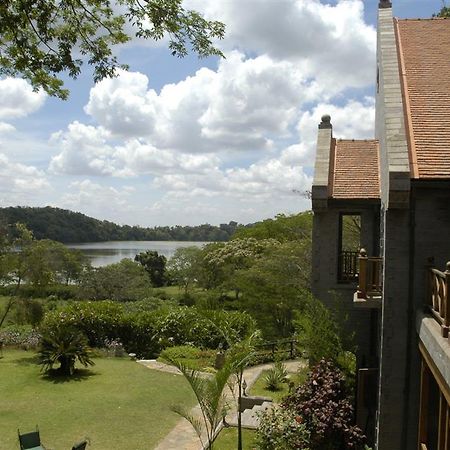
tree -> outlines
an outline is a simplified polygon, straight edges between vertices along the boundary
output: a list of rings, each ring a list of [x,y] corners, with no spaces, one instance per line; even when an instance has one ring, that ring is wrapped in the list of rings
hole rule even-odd
[[[184,377],[188,382],[196,398],[200,408],[201,414],[200,418],[192,414],[190,410],[181,405],[174,406],[173,410],[191,424],[198,436],[202,444],[202,448],[206,448],[212,450],[216,429],[226,415],[227,405],[226,396],[224,391],[233,372],[233,368],[231,364],[227,363],[212,376],[206,377],[197,371],[188,368],[181,360],[173,359],[163,353],[162,357],[168,362],[178,368]]]
[[[0,3],[0,21],[2,25],[0,33],[1,50],[0,55],[0,75],[20,76],[28,80],[35,89],[43,88],[48,94],[65,99],[68,95],[68,90],[63,88],[63,82],[59,75],[66,72],[73,80],[79,76],[84,59],[94,68],[94,82],[115,75],[118,68],[127,68],[114,55],[112,46],[125,43],[134,37],[146,39],[161,40],[165,35],[169,37],[169,48],[174,56],[184,57],[190,48],[201,57],[223,54],[213,45],[213,39],[224,37],[224,26],[221,22],[205,20],[198,12],[184,8],[180,0],[72,0],[5,0]],[[125,30],[131,26],[131,33]]]
[[[165,273],[167,260],[164,255],[159,255],[157,251],[149,250],[148,251],[139,253],[140,254],[136,255],[134,260],[142,265],[148,274],[152,283],[156,287],[160,287],[164,285],[165,281]]]
[[[147,274],[142,266],[128,259],[124,259],[118,263],[108,265],[103,267],[91,268],[84,272],[81,278],[80,289],[80,297],[95,300],[108,300],[122,301],[137,300],[145,298],[151,289],[151,285]]]
[[[450,7],[446,6],[446,2],[443,0],[442,3],[443,5],[441,9],[438,14],[433,14],[433,17],[439,17],[446,18],[450,18]]]
[[[199,262],[203,251],[199,248],[191,245],[190,247],[178,248],[168,262],[167,267],[168,278],[184,289],[184,293],[187,294],[191,286],[196,282],[199,269]]]

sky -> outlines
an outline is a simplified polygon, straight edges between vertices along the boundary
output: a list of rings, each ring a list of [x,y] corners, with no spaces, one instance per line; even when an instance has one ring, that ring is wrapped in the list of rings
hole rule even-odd
[[[291,214],[310,209],[310,202],[303,194],[311,188],[317,127],[323,114],[331,114],[335,138],[373,138],[377,0],[343,0],[334,1],[300,0],[184,0],[185,7],[195,9],[209,19],[221,20],[226,26],[226,38],[216,44],[227,57],[199,59],[193,54],[181,60],[171,56],[165,42],[133,41],[116,49],[121,62],[128,63],[131,68],[114,79],[106,79],[94,85],[88,67],[76,81],[66,80],[71,93],[67,101],[51,98],[42,92],[34,92],[26,81],[18,78],[0,78],[0,206],[52,206],[81,212],[89,216],[122,224],[143,226],[217,224],[230,222],[249,223],[282,214]],[[394,15],[403,18],[429,17],[441,8],[442,0],[393,0]]]

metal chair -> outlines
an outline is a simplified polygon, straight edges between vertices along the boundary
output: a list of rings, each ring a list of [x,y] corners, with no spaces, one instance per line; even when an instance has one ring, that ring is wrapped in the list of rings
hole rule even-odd
[[[88,442],[86,441],[88,440],[84,440],[79,442],[72,447],[72,450],[85,450]]]
[[[28,433],[21,434],[19,429],[18,432],[18,436],[21,450],[45,450],[41,443],[39,431],[38,427],[36,425],[36,430]]]

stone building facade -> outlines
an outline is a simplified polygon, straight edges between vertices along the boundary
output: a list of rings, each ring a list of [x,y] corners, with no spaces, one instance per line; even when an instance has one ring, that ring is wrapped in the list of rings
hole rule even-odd
[[[334,137],[331,119],[325,115],[319,125],[312,202],[314,214],[313,243],[313,293],[326,304],[342,309],[350,318],[342,325],[354,333],[358,348],[358,420],[378,450],[450,450],[450,345],[447,338],[450,324],[450,263],[446,273],[446,263],[450,256],[450,19],[399,20],[392,17],[392,4],[388,1],[380,1],[378,17],[376,122],[374,140],[339,140]],[[350,222],[357,229],[358,238],[349,240],[345,233]]]

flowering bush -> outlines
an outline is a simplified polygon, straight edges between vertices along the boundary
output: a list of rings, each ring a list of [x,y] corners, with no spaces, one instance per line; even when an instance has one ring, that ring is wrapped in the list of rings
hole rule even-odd
[[[289,410],[281,408],[274,408],[266,411],[260,415],[260,423],[256,435],[256,442],[260,449],[265,450],[294,450],[292,449],[310,450],[309,444],[310,434],[302,420],[301,416],[294,415]]]
[[[106,349],[108,356],[112,356],[119,357],[125,356],[126,353],[124,348],[123,345],[118,338],[114,339],[105,339],[104,344],[104,348]]]
[[[321,360],[311,371],[308,380],[297,388],[295,392],[286,397],[283,403],[283,407],[294,415],[300,416],[311,434],[311,450],[342,450],[363,448],[365,437],[362,432],[357,426],[353,425],[354,413],[352,405],[348,399],[345,389],[344,376],[330,361]]]
[[[10,326],[0,330],[0,341],[6,346],[11,346],[20,347],[28,349],[32,348],[36,348],[39,346],[41,338],[41,334],[34,329],[28,326]]]

